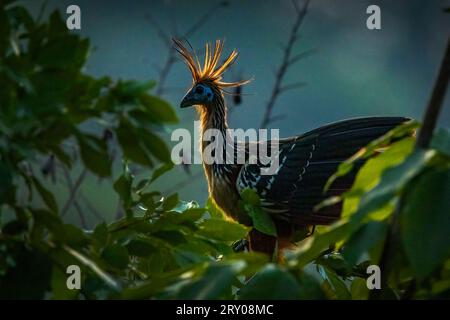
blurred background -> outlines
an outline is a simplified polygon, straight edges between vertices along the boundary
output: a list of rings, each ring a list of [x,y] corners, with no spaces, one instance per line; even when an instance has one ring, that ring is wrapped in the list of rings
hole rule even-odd
[[[450,28],[450,20],[443,10],[450,2],[437,0],[377,1],[348,0],[344,1],[312,0],[299,32],[300,37],[293,46],[293,54],[308,52],[298,63],[290,65],[282,83],[287,85],[301,82],[306,84],[277,96],[272,115],[275,119],[267,127],[280,129],[280,137],[299,134],[327,123],[351,117],[385,115],[421,118],[441,60]],[[97,77],[108,75],[115,79],[157,80],[156,93],[169,101],[177,111],[181,123],[161,130],[167,131],[163,135],[170,146],[170,132],[179,126],[194,131],[193,122],[197,117],[194,109],[178,109],[179,102],[191,83],[190,72],[180,61],[167,41],[172,36],[186,38],[201,55],[205,42],[226,38],[225,52],[229,52],[235,47],[240,53],[237,63],[225,75],[226,80],[255,79],[242,89],[241,102],[228,95],[230,111],[229,124],[232,128],[259,128],[276,79],[275,75],[282,62],[285,47],[296,17],[296,11],[292,1],[174,1],[48,0],[43,12],[43,1],[22,1],[37,16],[42,13],[45,18],[55,9],[59,9],[65,18],[67,5],[76,4],[81,8],[81,30],[75,32],[89,38],[94,49],[91,53],[85,71]],[[207,189],[201,165],[177,167],[158,181],[157,187],[168,195],[177,191],[184,200],[195,200],[203,205],[207,198]],[[111,189],[111,182],[87,175],[80,189],[80,194],[95,206],[96,215],[86,215],[85,227],[89,227],[103,219],[110,221],[120,214],[117,196]],[[377,4],[381,9],[381,30],[368,30],[366,26],[367,6]],[[63,185],[57,183],[50,186],[58,196],[58,202],[64,203],[68,195]],[[440,119],[440,126],[450,127],[449,96]],[[65,218],[69,222],[80,224],[79,217],[72,207]],[[145,176],[151,174],[139,170],[138,175]],[[120,162],[116,173],[120,175]]]

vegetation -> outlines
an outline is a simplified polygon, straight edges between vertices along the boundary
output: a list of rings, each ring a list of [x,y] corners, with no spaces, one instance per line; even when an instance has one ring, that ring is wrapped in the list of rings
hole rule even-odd
[[[155,83],[92,77],[82,72],[90,49],[89,41],[69,32],[59,14],[55,11],[46,22],[33,19],[23,6],[2,4],[0,15],[0,298],[101,299],[111,298],[138,299],[158,298],[215,299],[296,299],[441,298],[450,296],[450,134],[448,129],[437,130],[428,148],[415,148],[415,137],[404,135],[420,126],[417,122],[407,123],[372,143],[339,168],[336,177],[347,173],[358,158],[369,159],[360,170],[352,189],[341,197],[330,199],[318,207],[339,201],[344,201],[343,219],[335,225],[316,228],[316,232],[279,260],[255,253],[233,251],[233,243],[246,237],[249,228],[225,219],[219,209],[210,201],[203,207],[192,201],[183,201],[175,194],[164,197],[151,184],[172,167],[168,148],[158,133],[163,126],[177,121],[176,114],[167,102],[150,93]],[[43,161],[47,167],[57,163],[68,170],[80,167],[101,178],[112,177],[115,166],[110,147],[116,139],[123,158],[121,174],[111,186],[120,197],[126,216],[108,224],[100,223],[92,230],[85,230],[63,221],[56,197],[48,188],[49,183],[39,171]],[[382,258],[386,251],[386,243],[395,249],[381,290],[367,290],[367,265],[385,265]],[[258,199],[248,191],[243,204],[260,230],[274,233],[271,221],[258,210]],[[68,265],[80,265],[82,277],[81,290],[69,290],[66,285]],[[136,166],[149,171],[149,179],[137,180],[131,171]],[[372,157],[380,147],[387,148],[382,154]]]

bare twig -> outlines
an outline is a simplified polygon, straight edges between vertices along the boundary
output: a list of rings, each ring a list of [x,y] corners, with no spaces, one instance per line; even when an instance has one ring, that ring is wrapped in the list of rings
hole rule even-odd
[[[83,213],[82,209],[79,204],[78,201],[75,200],[74,203],[74,207],[75,207],[77,212],[80,219],[80,221],[82,228],[87,229],[87,223]]]
[[[281,64],[276,73],[275,83],[273,88],[262,119],[260,126],[260,128],[266,128],[270,124],[272,116],[272,112],[276,101],[282,91],[282,83],[288,69],[291,65],[297,62],[305,56],[311,54],[311,50],[292,57],[292,53],[293,47],[299,37],[299,33],[300,27],[302,23],[307,12],[307,9],[309,4],[309,0],[305,0],[302,7],[299,7],[297,2],[293,1],[296,11],[297,15],[294,23],[291,30],[287,45],[284,48],[283,58]]]
[[[84,167],[81,173],[75,182],[71,188],[70,186],[70,192],[69,197],[64,206],[61,212],[61,216],[63,217],[67,212],[70,207],[73,203],[77,192],[82,183],[85,178],[87,173],[87,169],[85,168]],[[70,178],[70,176],[66,169],[65,168],[64,172],[66,176]],[[72,181],[68,179],[67,181]]]
[[[183,34],[183,38],[188,38],[192,36],[194,34],[211,18],[218,9],[220,7],[224,7],[228,5],[228,1],[220,1],[212,6],[207,12],[203,15]]]
[[[450,76],[450,39],[448,39],[446,49],[440,68],[439,73],[426,109],[423,122],[416,144],[416,148],[424,149],[428,148],[434,131],[447,89]],[[398,217],[401,210],[401,200],[393,214],[391,226],[387,237],[384,244],[380,261],[381,279],[382,288],[387,288],[388,279],[393,266],[393,258],[399,247],[399,228]],[[372,290],[370,298],[375,300],[381,296],[380,290]],[[406,296],[412,296],[415,288],[413,283],[405,293]]]
[[[296,89],[300,88],[305,86],[307,84],[304,82],[297,82],[299,83],[295,83],[282,86],[279,89],[279,93],[282,93],[289,90]],[[273,120],[273,117],[272,118]]]
[[[166,90],[165,84],[168,76],[174,63],[178,61],[174,50],[172,50],[171,43],[171,36],[166,33],[163,29],[150,14],[146,14],[146,19],[150,22],[152,26],[156,31],[158,36],[164,44],[168,49],[168,54],[162,68],[159,69],[158,76],[159,80],[155,91],[156,95],[162,95]],[[186,39],[194,35],[213,15],[219,7],[223,7],[228,5],[228,1],[223,1],[216,3],[208,10],[197,20],[193,23],[191,27],[187,29],[187,31],[182,34],[178,34],[177,29],[176,23],[174,23],[174,36],[177,38]]]

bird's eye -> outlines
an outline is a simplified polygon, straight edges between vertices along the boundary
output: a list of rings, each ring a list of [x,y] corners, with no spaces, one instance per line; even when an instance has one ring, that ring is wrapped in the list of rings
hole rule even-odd
[[[196,86],[195,93],[199,94],[203,94],[204,88],[202,86],[198,86],[197,88]]]

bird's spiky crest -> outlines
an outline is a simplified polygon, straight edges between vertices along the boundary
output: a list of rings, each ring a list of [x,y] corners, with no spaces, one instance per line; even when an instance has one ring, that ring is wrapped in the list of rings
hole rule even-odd
[[[224,46],[224,42],[220,40],[216,40],[214,50],[212,50],[212,46],[210,43],[206,43],[205,48],[205,59],[202,67],[196,54],[190,51],[177,39],[173,39],[175,46],[175,48],[183,58],[192,75],[194,83],[198,83],[204,81],[215,83],[219,88],[236,87],[243,85],[251,81],[250,80],[246,80],[235,82],[226,82],[222,81],[222,75],[230,65],[234,62],[238,55],[238,52],[234,49],[221,65],[218,65]]]

